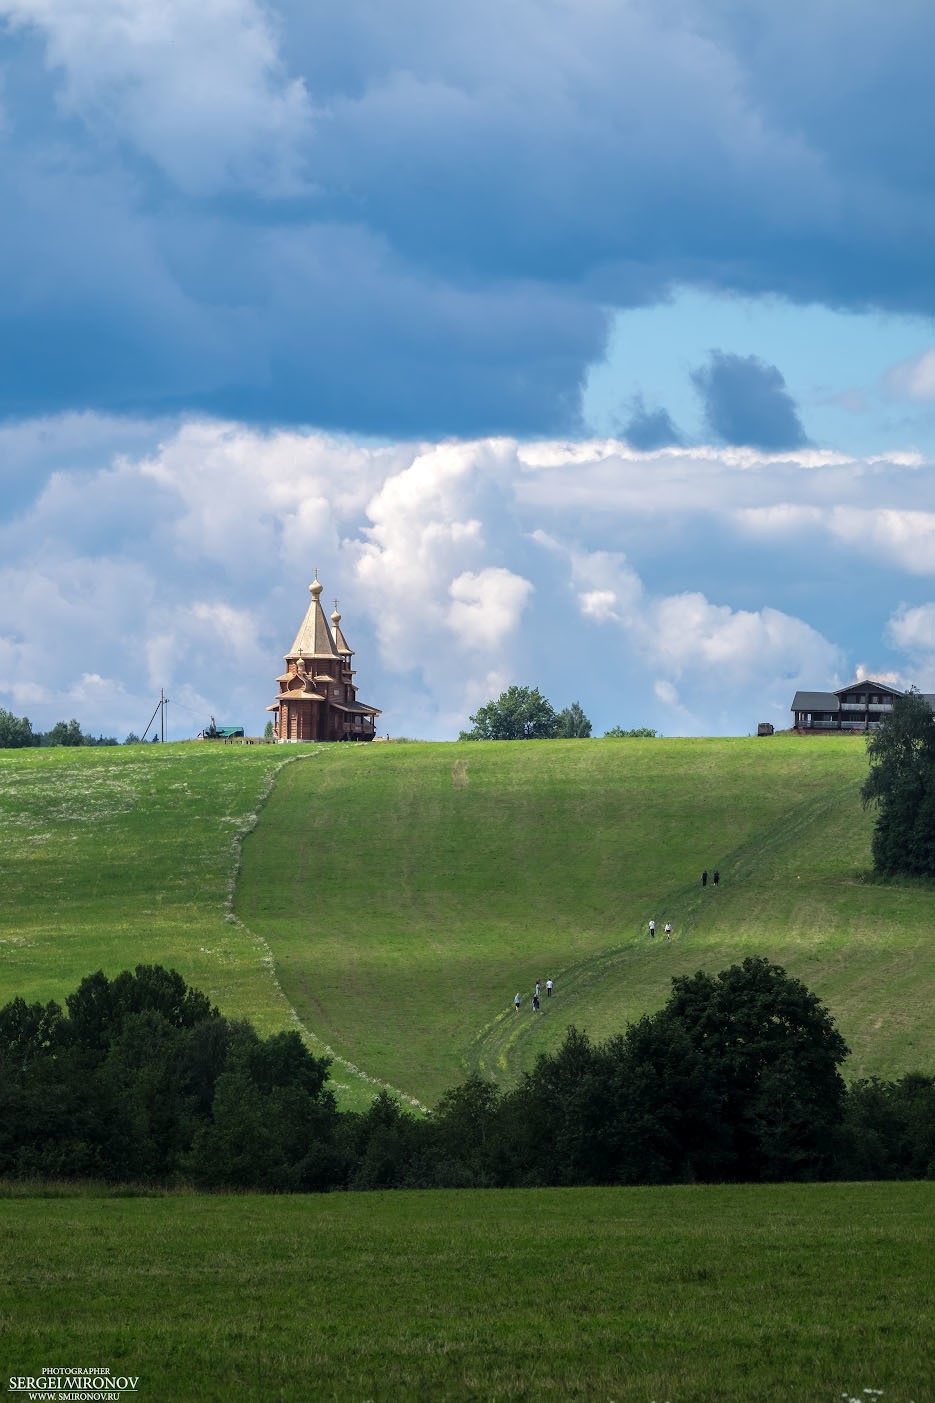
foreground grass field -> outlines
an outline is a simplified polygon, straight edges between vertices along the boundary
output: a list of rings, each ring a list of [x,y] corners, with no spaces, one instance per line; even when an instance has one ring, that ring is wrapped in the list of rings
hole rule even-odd
[[[935,978],[935,889],[922,886],[887,887],[867,882],[871,820],[858,801],[868,764],[862,739],[779,736],[764,740],[674,740],[333,747],[310,764],[285,769],[247,842],[234,906],[246,924],[269,942],[283,988],[305,1024],[354,1061],[430,1102],[474,1068],[509,1082],[543,1049],[556,1047],[570,1022],[601,1038],[664,1002],[673,974],[722,969],[749,954],[766,955],[802,979],[828,1003],[853,1051],[848,1077],[935,1067],[935,1027],[929,1013]],[[530,996],[536,977],[555,979],[555,997],[533,1016]],[[675,924],[672,943],[646,938],[649,917]],[[722,884],[701,890],[700,872],[718,867]],[[511,1006],[517,989],[526,1001],[519,1017]]]
[[[427,1400],[575,1399],[643,1403],[840,1403],[843,1397],[886,1403],[928,1403],[933,1379],[931,1289],[935,1185],[890,1184],[338,1195],[309,1198],[200,1198],[28,1197],[0,1200],[2,1375],[33,1374],[48,1366],[97,1364],[139,1378],[138,1395],[154,1403],[209,1400]]]

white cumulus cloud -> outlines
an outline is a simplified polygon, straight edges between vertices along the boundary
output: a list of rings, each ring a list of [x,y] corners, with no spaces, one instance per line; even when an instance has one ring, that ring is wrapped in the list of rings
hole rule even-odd
[[[119,736],[142,728],[162,687],[172,699],[171,719],[183,734],[200,730],[211,714],[261,730],[282,659],[308,604],[307,586],[317,566],[329,602],[338,595],[363,700],[381,708],[392,734],[454,737],[477,707],[512,683],[539,686],[558,708],[579,699],[600,732],[617,723],[693,733],[745,732],[763,718],[785,725],[794,689],[836,686],[853,676],[855,658],[874,676],[905,674],[920,681],[935,651],[928,579],[935,562],[935,483],[925,466],[880,462],[736,462],[733,454],[636,454],[625,445],[493,440],[369,444],[313,432],[255,431],[233,421],[129,422],[122,442],[119,421],[82,418],[4,427],[9,470],[27,498],[0,531],[0,701],[43,728],[74,714],[87,729]],[[899,579],[899,595],[887,603],[879,579]]]
[[[531,582],[501,567],[492,567],[476,572],[465,572],[455,578],[448,587],[452,602],[448,612],[448,618],[454,634],[469,648],[489,650],[499,648],[516,629],[529,596],[534,588]]]

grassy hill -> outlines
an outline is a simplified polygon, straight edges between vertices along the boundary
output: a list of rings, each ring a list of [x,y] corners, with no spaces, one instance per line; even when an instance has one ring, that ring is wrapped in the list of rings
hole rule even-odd
[[[918,886],[886,887],[867,882],[871,819],[860,810],[859,789],[867,769],[860,738],[620,741],[335,747],[310,764],[284,770],[246,847],[234,905],[244,921],[270,943],[284,991],[304,1021],[352,1060],[429,1101],[474,1068],[508,1080],[561,1039],[570,1022],[602,1037],[664,1001],[672,974],[722,967],[749,954],[765,954],[802,978],[831,1006],[853,1051],[850,1076],[935,1066],[929,1005],[934,967],[929,936],[935,891]],[[554,979],[556,995],[534,1016],[529,1001],[536,977]],[[649,917],[675,925],[673,942],[646,937]],[[722,885],[701,890],[700,872],[720,868]],[[521,1015],[511,1009],[517,989],[525,996]]]
[[[507,1081],[562,1038],[569,1022],[602,1037],[663,1002],[672,974],[722,968],[747,954],[765,954],[805,980],[829,1004],[853,1051],[848,1076],[935,1067],[935,1038],[928,1013],[935,970],[930,940],[935,890],[924,885],[884,886],[868,883],[870,820],[858,803],[867,760],[859,738],[768,739],[618,741],[239,748],[200,744],[0,753],[0,997],[60,998],[98,966],[111,974],[142,961],[172,965],[232,1014],[250,1017],[264,1032],[296,1021],[358,1068],[429,1103],[474,1067]],[[533,1016],[529,1000],[536,977],[555,980],[555,997]],[[675,939],[648,941],[649,917],[674,923]],[[336,1066],[346,1104],[370,1092]],[[719,890],[699,886],[703,866],[722,874]],[[515,991],[525,995],[521,1015],[511,1009]]]
[[[252,1017],[265,1029],[284,1026],[289,1006],[275,987],[258,940],[227,919],[227,907],[239,852],[239,837],[250,826],[284,756],[275,747],[239,748],[194,744],[0,751],[0,998],[62,999],[83,976],[101,967],[110,975],[141,962],[172,964],[232,1013]]]

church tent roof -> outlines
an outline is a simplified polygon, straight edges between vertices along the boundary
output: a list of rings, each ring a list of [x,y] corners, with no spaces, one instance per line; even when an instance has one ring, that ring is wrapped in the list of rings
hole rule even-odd
[[[320,658],[324,657],[335,658],[339,657],[335,644],[320,602],[320,597],[323,587],[316,578],[309,587],[312,598],[290,652],[285,657],[290,658],[303,654],[307,656]]]

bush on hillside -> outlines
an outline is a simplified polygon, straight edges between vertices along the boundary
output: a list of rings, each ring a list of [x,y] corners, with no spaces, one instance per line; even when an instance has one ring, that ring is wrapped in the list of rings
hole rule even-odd
[[[923,695],[911,688],[906,694],[894,700],[892,711],[877,731],[868,737],[867,748],[871,771],[861,790],[863,805],[878,810],[871,848],[875,870],[885,878],[896,875],[935,876],[935,714]]]

